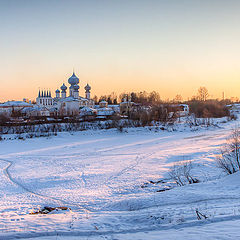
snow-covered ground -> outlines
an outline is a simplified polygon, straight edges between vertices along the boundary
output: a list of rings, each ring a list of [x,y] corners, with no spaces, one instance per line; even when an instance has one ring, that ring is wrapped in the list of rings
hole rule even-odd
[[[194,131],[188,128],[183,131],[157,131],[146,128],[134,128],[122,133],[115,129],[79,132],[73,134],[61,133],[56,137],[21,140],[6,140],[0,142],[0,239],[9,239],[24,238],[42,240],[64,239],[69,240],[86,239],[237,239],[240,235],[238,230],[240,221],[240,174],[225,176],[215,165],[215,156],[219,151],[219,146],[224,143],[227,136],[238,121],[221,123],[220,128],[216,127]],[[149,183],[146,188],[141,187],[150,181],[156,181],[167,178],[169,169],[176,161],[193,160],[194,175],[200,179],[201,183],[179,187],[163,192],[157,192],[162,186]],[[45,206],[57,207],[64,206],[72,209],[65,211],[57,211],[44,215],[30,215],[29,213]],[[205,220],[197,220],[196,209],[209,218]]]

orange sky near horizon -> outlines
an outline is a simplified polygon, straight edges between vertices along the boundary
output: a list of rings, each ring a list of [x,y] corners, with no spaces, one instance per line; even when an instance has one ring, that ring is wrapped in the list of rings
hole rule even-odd
[[[118,94],[124,92],[157,91],[163,100],[172,99],[179,93],[185,100],[197,94],[197,89],[201,86],[206,86],[212,98],[221,98],[224,91],[226,98],[235,97],[240,97],[240,31],[239,27],[240,17],[239,12],[240,2],[235,0],[221,0],[199,1],[183,0],[179,1],[149,0],[115,1],[105,0],[101,1],[61,0],[43,1],[16,0],[8,1],[0,0],[0,27],[1,31],[0,46],[1,55],[0,60],[0,101],[29,99],[33,100],[37,97],[38,89],[49,89],[54,93],[57,88],[71,76],[73,68],[80,79],[80,95],[84,96],[84,87],[88,82],[92,88],[91,94],[99,96],[114,92]]]
[[[228,81],[229,87],[225,85],[227,78],[222,77],[212,78],[210,82],[202,80],[197,76],[190,75],[187,80],[185,74],[180,78],[178,75],[178,81],[176,81],[177,76],[165,75],[159,79],[158,76],[149,76],[143,73],[136,79],[130,75],[135,75],[134,73],[130,73],[121,75],[120,74],[114,75],[95,76],[95,74],[90,74],[86,73],[80,74],[75,70],[76,74],[80,79],[80,87],[79,91],[81,96],[85,96],[84,87],[88,82],[92,86],[91,96],[97,95],[98,96],[111,94],[113,91],[117,94],[124,92],[129,92],[136,91],[134,92],[146,91],[148,92],[155,91],[159,92],[162,100],[173,99],[178,93],[186,100],[197,94],[197,91],[200,86],[205,86],[208,90],[211,98],[222,98],[222,91],[225,95],[225,98],[236,97],[240,96],[238,89],[240,89],[239,76],[232,76],[231,81]],[[64,73],[60,71],[57,73],[53,73],[49,75],[41,74],[37,76],[33,74],[28,74],[20,73],[16,76],[12,75],[12,79],[16,79],[17,82],[22,83],[17,86],[14,84],[8,84],[11,86],[7,89],[1,92],[0,101],[15,100],[22,100],[23,98],[27,98],[31,100],[35,100],[39,89],[44,90],[51,90],[53,96],[55,96],[55,90],[61,86],[63,82],[69,87],[67,80],[71,76],[72,72]],[[31,84],[28,84],[28,80],[24,79],[32,79]],[[151,81],[151,85],[145,84]],[[232,86],[236,86],[233,89]]]

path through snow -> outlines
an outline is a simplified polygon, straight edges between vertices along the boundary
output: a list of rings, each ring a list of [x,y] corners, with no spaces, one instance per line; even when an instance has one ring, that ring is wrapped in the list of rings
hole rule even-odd
[[[152,233],[146,233],[153,238],[160,229],[163,233],[171,231],[173,235],[175,230],[214,224],[234,220],[239,221],[240,203],[240,191],[237,184],[232,184],[228,178],[223,181],[212,181],[174,189],[166,192],[158,193],[155,188],[141,188],[142,184],[150,180],[154,181],[167,176],[167,172],[170,166],[176,162],[184,160],[192,160],[197,173],[204,181],[221,176],[221,172],[215,168],[214,159],[220,145],[224,143],[225,139],[234,123],[229,123],[223,128],[193,132],[189,131],[185,132],[151,132],[147,129],[130,129],[128,133],[120,133],[114,130],[78,133],[71,135],[63,133],[56,137],[45,139],[29,139],[25,141],[4,141],[0,143],[0,167],[2,171],[0,178],[0,194],[1,199],[0,212],[0,239],[12,239],[19,237],[55,236],[57,233],[65,236],[76,235],[87,237],[104,235],[110,239],[114,236],[118,239],[130,239],[130,236],[139,237],[147,231]],[[34,216],[27,214],[33,209],[48,205],[55,206],[60,204],[73,209],[71,211],[38,216]],[[196,220],[196,208],[208,216],[208,220],[204,222]],[[235,176],[236,182],[239,176]]]

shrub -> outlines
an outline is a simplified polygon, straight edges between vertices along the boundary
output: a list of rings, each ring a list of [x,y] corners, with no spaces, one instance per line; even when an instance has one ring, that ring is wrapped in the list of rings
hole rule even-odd
[[[218,167],[222,169],[228,174],[232,174],[240,170],[240,130],[239,128],[235,128],[227,139],[226,144],[220,149],[221,153],[216,159],[217,165]]]
[[[198,179],[193,177],[191,172],[193,167],[191,161],[186,161],[188,162],[181,162],[177,164],[174,164],[172,168],[170,169],[169,173],[169,177],[179,186],[183,186],[187,184],[189,184],[198,183],[199,181]]]
[[[224,102],[216,101],[218,100],[214,100],[200,101],[195,100],[188,102],[190,110],[190,113],[194,113],[195,116],[199,118],[218,118],[226,116],[230,116],[230,114],[229,110],[226,106]]]
[[[0,114],[0,124],[4,124],[9,121],[9,117],[8,116],[4,114]]]

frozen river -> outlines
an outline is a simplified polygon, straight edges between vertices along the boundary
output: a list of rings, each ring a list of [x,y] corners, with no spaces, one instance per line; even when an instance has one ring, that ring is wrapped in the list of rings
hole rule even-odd
[[[57,137],[20,140],[9,140],[0,142],[0,239],[8,239],[38,237],[42,239],[56,239],[56,234],[61,239],[90,239],[103,239],[149,239],[160,239],[158,232],[162,231],[162,239],[166,239],[165,232],[171,240],[176,238],[177,231],[182,231],[183,237],[192,226],[192,239],[197,236],[197,228],[201,227],[205,229],[212,224],[220,224],[225,221],[239,221],[239,209],[240,191],[234,184],[228,185],[233,179],[238,180],[238,175],[208,182],[204,181],[219,177],[221,173],[215,166],[214,159],[234,123],[227,123],[220,128],[204,129],[194,132],[189,130],[172,132],[151,130],[147,128],[131,129],[122,133],[112,130],[77,132],[72,135],[68,133],[61,133]],[[155,181],[167,177],[169,168],[176,162],[185,160],[193,160],[195,173],[204,182],[163,192],[157,192],[158,186],[144,188],[140,187],[151,180]],[[55,212],[45,215],[29,215],[29,213],[44,206],[66,206],[72,210]],[[195,212],[196,207],[209,216],[205,222],[197,220]],[[216,234],[213,229],[212,236]]]

